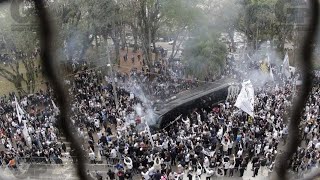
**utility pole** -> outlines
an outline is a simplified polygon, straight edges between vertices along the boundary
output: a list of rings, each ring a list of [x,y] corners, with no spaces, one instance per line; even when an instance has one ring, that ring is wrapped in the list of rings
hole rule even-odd
[[[110,67],[110,71],[109,75],[111,78],[112,79],[113,93],[115,101],[116,109],[120,108],[119,107],[119,104],[117,95],[117,91],[115,81],[115,77],[113,71],[113,66],[110,59],[110,54],[108,44],[108,40],[106,40],[106,44],[107,58],[109,64],[106,66]]]

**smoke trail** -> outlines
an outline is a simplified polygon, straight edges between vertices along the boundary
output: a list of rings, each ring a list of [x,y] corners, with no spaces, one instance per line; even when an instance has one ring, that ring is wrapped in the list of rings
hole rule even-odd
[[[250,79],[252,83],[255,88],[259,88],[263,87],[266,83],[273,83],[273,80],[269,72],[263,72],[260,68],[262,63],[267,62],[267,56],[269,56],[269,61],[268,66],[270,65],[272,67],[273,75],[277,76],[282,64],[283,59],[280,56],[275,50],[270,48],[268,43],[266,42],[261,45],[261,47],[259,50],[255,50],[252,56],[247,55],[244,51],[240,56],[240,58],[234,62],[234,69],[237,73],[239,79],[244,80]]]
[[[152,107],[153,103],[148,99],[143,91],[143,90],[136,80],[129,79],[131,80],[123,86],[124,89],[129,92],[134,94],[142,103],[142,104],[139,103],[134,106],[133,108],[135,111],[136,115],[143,118],[148,124],[148,125],[152,125],[156,124],[157,118],[157,117]]]

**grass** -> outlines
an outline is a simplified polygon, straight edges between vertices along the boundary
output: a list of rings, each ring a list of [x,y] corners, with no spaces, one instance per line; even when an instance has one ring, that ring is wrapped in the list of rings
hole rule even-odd
[[[13,83],[12,83],[6,79],[4,77],[0,76],[0,96],[5,95],[3,94],[8,94],[11,92],[17,92],[17,91]],[[37,79],[36,77],[36,87],[35,91],[37,91],[46,87],[45,84],[40,83],[43,82],[44,78],[41,74],[42,73],[38,73],[39,75]],[[22,73],[25,77],[26,71],[26,70],[23,64],[21,62],[19,65],[19,69],[20,73]],[[12,72],[11,68],[9,66],[5,66],[2,64],[0,64],[1,67],[5,67],[8,71]],[[25,82],[23,82],[22,85],[22,86],[25,90],[27,86]],[[37,60],[36,65],[36,67],[39,62]]]
[[[138,71],[140,71],[142,67],[142,62],[141,64],[139,60],[138,62],[138,53],[141,57],[141,62],[143,58],[143,54],[141,50],[135,53],[132,52],[132,49],[129,49],[128,54],[128,60],[124,61],[123,57],[126,53],[127,51],[126,50],[122,51],[120,51],[120,67],[116,67],[117,70],[123,73],[127,73],[129,74],[131,69],[136,67]],[[17,91],[13,84],[4,78],[0,76],[0,96],[7,94],[11,92],[17,92]],[[42,83],[45,79],[40,72],[39,74],[38,78],[36,78],[36,87],[35,91],[46,88],[46,85]],[[24,66],[23,63],[19,63],[19,69],[20,73],[24,74],[25,78],[26,70]],[[5,66],[2,64],[0,64],[0,67],[5,67],[8,71],[12,72],[11,68],[9,66]],[[26,83],[24,82],[23,81],[22,86],[25,90],[26,88]],[[135,60],[132,64],[131,58],[135,56]],[[37,67],[40,62],[38,59],[35,64]],[[155,56],[156,55],[152,54],[154,60]]]

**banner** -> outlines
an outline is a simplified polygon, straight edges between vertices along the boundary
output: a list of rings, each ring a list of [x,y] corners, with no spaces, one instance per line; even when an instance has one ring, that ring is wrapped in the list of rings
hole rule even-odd
[[[235,106],[242,110],[251,116],[254,117],[254,90],[251,82],[250,80],[242,83],[242,88],[238,96],[236,101]]]

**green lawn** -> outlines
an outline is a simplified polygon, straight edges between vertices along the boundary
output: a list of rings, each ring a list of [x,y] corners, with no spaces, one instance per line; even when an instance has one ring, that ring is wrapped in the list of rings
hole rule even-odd
[[[8,94],[10,92],[16,92],[16,90],[13,84],[1,76],[0,77],[0,96],[5,95],[3,94]],[[40,89],[43,89],[45,86],[46,85],[41,83],[44,79],[40,72],[39,75],[37,79],[36,80],[36,88],[35,92],[36,91]],[[19,69],[20,73],[24,74],[25,76],[26,70],[23,64],[22,63],[19,65]],[[25,85],[24,81],[22,85],[25,90],[26,88],[26,83]],[[7,70],[12,71],[10,67],[6,67]],[[1,67],[5,66],[2,64],[0,64]]]

